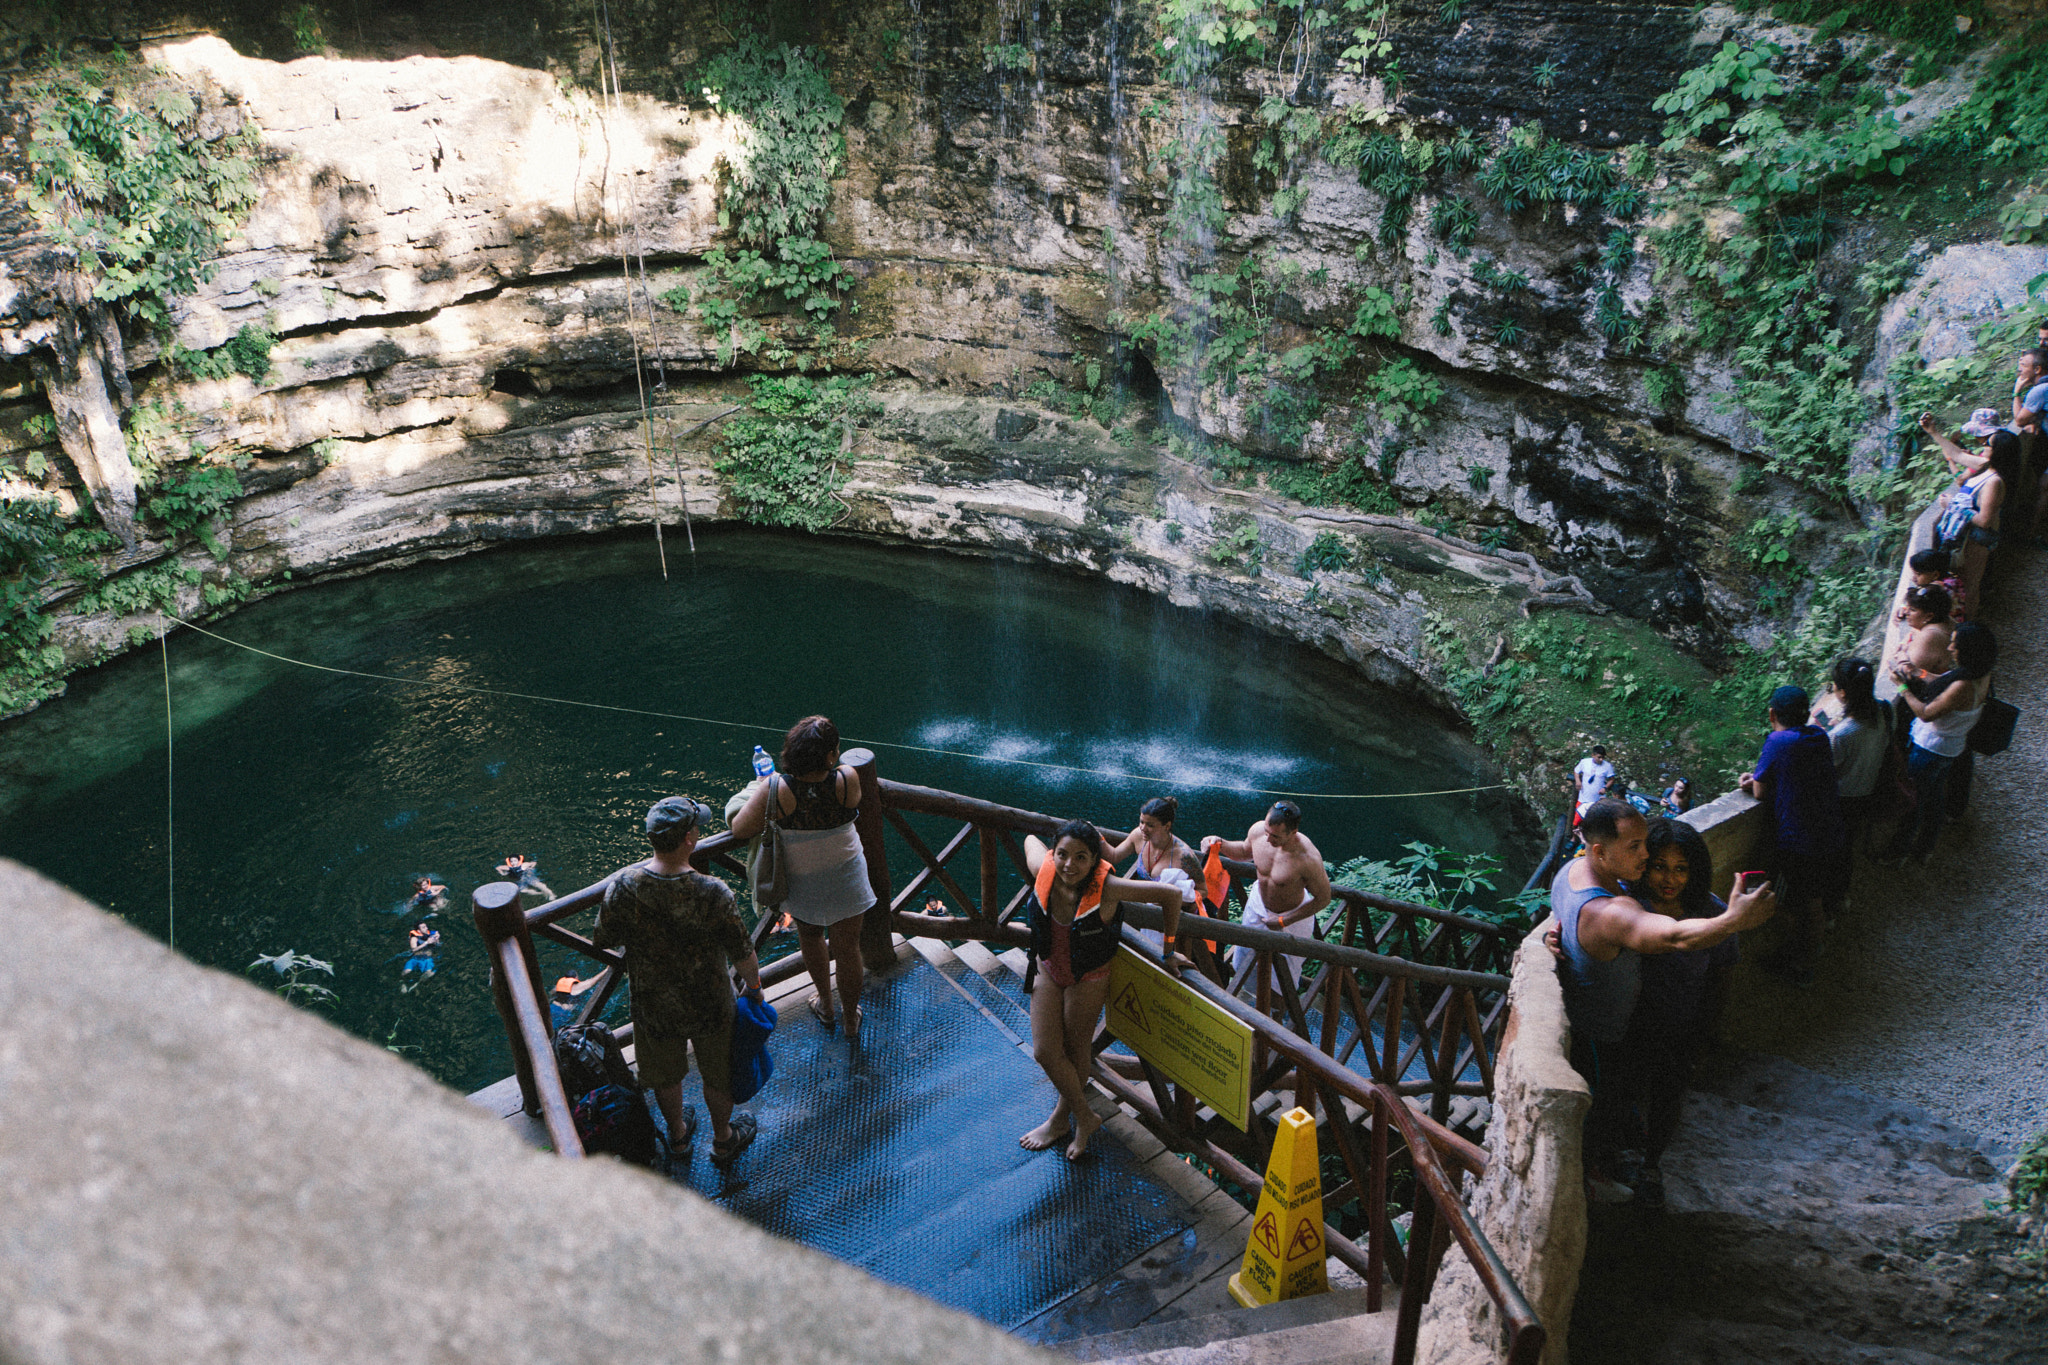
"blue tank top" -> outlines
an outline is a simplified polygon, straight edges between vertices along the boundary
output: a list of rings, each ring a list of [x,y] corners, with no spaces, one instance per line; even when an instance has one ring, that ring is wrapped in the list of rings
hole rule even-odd
[[[1551,886],[1551,907],[1557,919],[1567,962],[1563,976],[1568,1018],[1574,1032],[1597,1044],[1612,1044],[1622,1040],[1640,992],[1640,956],[1632,950],[1622,948],[1612,961],[1600,962],[1584,951],[1578,936],[1579,915],[1586,904],[1618,894],[1598,886],[1576,891],[1570,885],[1570,873],[1576,859],[1560,868]]]

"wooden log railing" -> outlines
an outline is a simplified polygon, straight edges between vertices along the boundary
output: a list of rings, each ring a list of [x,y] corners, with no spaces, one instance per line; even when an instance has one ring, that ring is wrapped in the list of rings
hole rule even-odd
[[[1300,938],[1219,918],[1184,917],[1179,945],[1199,969],[1183,979],[1251,1026],[1254,1038],[1254,1102],[1292,1090],[1292,1102],[1316,1114],[1344,1164],[1347,1179],[1324,1196],[1327,1209],[1358,1199],[1365,1219],[1364,1247],[1328,1226],[1329,1251],[1364,1277],[1372,1310],[1389,1280],[1401,1286],[1394,1361],[1411,1363],[1420,1313],[1441,1256],[1454,1241],[1470,1259],[1503,1324],[1503,1359],[1522,1365],[1540,1354],[1544,1331],[1464,1206],[1447,1166],[1476,1175],[1485,1169],[1486,1153],[1445,1125],[1452,1097],[1490,1095],[1515,939],[1492,922],[1344,888],[1332,889],[1340,907],[1321,938]],[[1061,821],[1048,815],[876,777],[871,753],[848,751],[864,782],[858,827],[878,900],[862,929],[864,956],[876,966],[894,959],[867,952],[869,938],[894,934],[1023,946],[1029,937],[1018,917],[1031,891],[1021,835],[1051,838]],[[599,1017],[624,981],[629,963],[563,923],[601,904],[610,877],[523,912],[513,883],[490,883],[474,896],[477,927],[491,948],[493,992],[505,1024],[525,1111],[543,1117],[556,1152],[582,1155],[555,1060],[534,940],[543,938],[597,964],[601,978],[577,1012],[576,1023]],[[1272,1124],[1262,1117],[1243,1135],[1201,1107],[1193,1096],[1140,1061],[1143,1089],[1106,1062],[1107,1031],[1097,1038],[1094,1078],[1162,1138],[1246,1188],[1257,1188],[1272,1140]],[[1388,1216],[1387,1181],[1397,1161],[1412,1169],[1417,1193],[1406,1251]],[[702,838],[690,859],[699,871],[744,874],[737,840],[728,832]],[[919,869],[893,894],[882,830],[891,829],[918,860]],[[762,969],[763,984],[776,984],[805,970],[794,954]],[[1250,960],[1233,979],[1212,944],[1250,950]],[[1160,927],[1158,908],[1134,903],[1126,916],[1138,928]],[[950,834],[932,838],[911,819],[960,821]],[[1251,864],[1225,859],[1236,891],[1257,872]],[[976,868],[967,882],[952,867],[972,843]],[[763,915],[752,930],[758,946],[778,917]],[[1295,959],[1311,974],[1296,986]]]
[[[1516,936],[1490,921],[1341,887],[1332,890],[1340,906],[1325,940],[1301,939],[1219,919],[1184,920],[1181,946],[1213,982],[1254,992],[1262,1013],[1281,1011],[1300,1036],[1319,1038],[1321,1049],[1346,1065],[1360,1052],[1371,1077],[1408,1094],[1429,1094],[1433,1117],[1443,1120],[1454,1096],[1489,1096]],[[930,788],[884,780],[879,783],[883,814],[923,866],[892,900],[893,924],[903,935],[1024,945],[1028,937],[1016,918],[1030,892],[1020,834],[1050,838],[1060,822],[1053,817]],[[1232,982],[1207,943],[1252,948],[1245,972]],[[948,866],[972,843],[979,849],[977,890],[972,895]],[[910,821],[912,814],[961,822],[949,837],[927,840]],[[1256,869],[1248,862],[1223,860],[1239,899]],[[1290,958],[1319,965],[1313,983],[1298,991]],[[1140,927],[1159,927],[1158,911],[1141,905],[1127,907],[1127,917]],[[1022,883],[1006,900],[1000,892],[1005,861]],[[927,896],[949,906],[949,914],[916,911]],[[1104,827],[1104,838],[1120,841],[1123,832]]]

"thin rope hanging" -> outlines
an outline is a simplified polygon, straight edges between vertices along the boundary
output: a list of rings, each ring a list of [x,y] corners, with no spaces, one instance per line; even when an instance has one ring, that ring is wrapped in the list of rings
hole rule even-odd
[[[174,735],[172,705],[171,678],[168,659],[168,642],[169,626],[164,614],[159,612],[161,627],[159,638],[163,665],[166,720],[166,829],[168,946],[175,951],[175,866],[174,847],[175,829],[174,814],[173,747]]]
[[[650,503],[662,575],[668,577],[661,512],[659,507],[652,432],[652,419],[633,303],[634,287],[627,245],[622,241],[620,250],[629,336],[643,428],[643,447],[647,468]],[[611,118],[620,94],[607,2],[599,0],[592,9],[603,47],[599,70],[608,157],[613,142]],[[627,176],[625,193],[631,217],[637,219],[637,195],[631,192],[631,176]],[[604,198],[600,197],[600,212],[604,212]],[[690,540],[694,552],[693,532]]]

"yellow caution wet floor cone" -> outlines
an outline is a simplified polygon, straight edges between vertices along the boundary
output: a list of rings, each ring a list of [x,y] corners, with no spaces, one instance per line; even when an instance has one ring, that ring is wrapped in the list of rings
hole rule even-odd
[[[1299,1107],[1281,1117],[1241,1268],[1227,1283],[1231,1294],[1242,1305],[1251,1307],[1328,1291],[1316,1128],[1312,1114]]]

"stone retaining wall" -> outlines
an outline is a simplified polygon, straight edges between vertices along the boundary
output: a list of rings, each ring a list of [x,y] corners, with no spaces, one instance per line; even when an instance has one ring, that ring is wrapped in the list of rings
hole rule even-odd
[[[0,1183],[8,1202],[0,1244],[0,1360],[26,1365],[93,1360],[141,1365],[266,1360],[305,1362],[562,1361],[954,1362],[1024,1365],[1050,1358],[994,1328],[752,1227],[682,1187],[608,1159],[569,1162],[525,1146],[510,1128],[400,1059],[242,980],[198,966],[25,867],[0,859],[0,931],[17,950],[0,957],[0,990],[10,1003],[0,1030]]]
[[[1591,1101],[1587,1083],[1569,1064],[1570,1041],[1561,984],[1542,938],[1548,918],[1525,938],[1515,958],[1510,991],[1510,1012],[1495,1065],[1494,1113],[1486,1134],[1488,1168],[1469,1195],[1469,1207],[1507,1270],[1548,1330],[1545,1365],[1567,1365],[1566,1332],[1586,1244],[1587,1215],[1582,1173],[1582,1121]],[[1501,1318],[1462,1252],[1449,1252],[1434,1292],[1425,1309],[1418,1358],[1425,1365],[1487,1365],[1502,1358]]]

